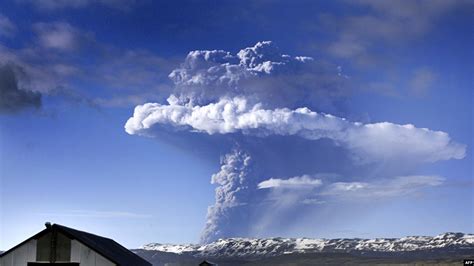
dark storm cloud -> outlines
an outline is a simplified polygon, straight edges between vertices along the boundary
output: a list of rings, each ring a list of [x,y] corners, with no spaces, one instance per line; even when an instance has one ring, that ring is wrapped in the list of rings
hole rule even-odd
[[[21,71],[21,69],[10,64],[7,64],[0,67],[0,112],[5,113],[12,113],[20,111],[26,109],[31,108],[35,108],[37,109],[41,107],[41,96],[42,96],[39,92],[35,92],[21,89],[19,86],[18,75]]]

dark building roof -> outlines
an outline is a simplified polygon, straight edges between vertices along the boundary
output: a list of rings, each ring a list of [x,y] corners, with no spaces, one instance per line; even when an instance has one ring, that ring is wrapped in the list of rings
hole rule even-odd
[[[53,224],[37,234],[9,250],[0,255],[0,257],[6,254],[32,239],[36,239],[49,232],[54,230],[63,234],[70,238],[78,241],[95,251],[109,260],[120,266],[151,266],[152,264],[116,242],[114,240],[71,228],[57,224]]]
[[[215,266],[218,265],[214,263],[206,260],[205,260],[198,265],[200,266]]]

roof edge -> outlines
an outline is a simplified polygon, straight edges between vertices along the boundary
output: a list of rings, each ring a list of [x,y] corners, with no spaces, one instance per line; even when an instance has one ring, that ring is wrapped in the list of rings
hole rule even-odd
[[[30,237],[18,244],[0,254],[0,258],[8,254],[19,247],[23,245],[29,241],[36,239],[50,231],[55,230],[60,232],[70,238],[78,241],[82,244],[93,250],[105,258],[109,260],[119,266],[121,264],[111,257],[104,254],[100,251],[90,245],[79,239],[66,230],[69,229],[79,231],[79,230],[71,228],[58,224],[52,224],[46,228]],[[110,238],[103,237],[96,234],[95,236],[108,239],[114,242],[128,251],[132,253],[139,258],[145,262],[152,266],[152,264],[129,249],[123,246],[114,240]],[[92,233],[85,232],[84,233],[90,234]]]
[[[23,241],[9,249],[0,254],[0,257],[2,257],[14,250],[28,242],[28,241],[39,238],[42,235],[46,233],[51,230],[48,228],[46,228],[32,236]]]
[[[69,229],[79,231],[81,230],[79,230],[71,228],[58,224],[54,224],[50,227],[59,231],[72,239],[76,240],[82,244],[93,250],[99,254],[100,255],[114,263],[118,266],[121,266],[119,262],[118,262],[114,259],[92,246],[79,239],[69,232],[66,230]],[[121,244],[110,238],[103,237],[98,235],[92,234],[93,235],[99,237],[108,239],[114,242],[128,251],[132,253],[139,258],[145,262],[152,266],[152,264],[143,258],[133,252],[127,248],[122,246]],[[89,234],[91,234],[91,233],[83,231],[80,231]]]

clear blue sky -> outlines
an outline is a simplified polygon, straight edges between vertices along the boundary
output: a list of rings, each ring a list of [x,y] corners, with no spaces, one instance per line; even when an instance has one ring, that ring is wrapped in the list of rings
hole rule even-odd
[[[363,1],[351,3],[344,1],[89,1],[15,1],[0,3],[0,134],[0,250],[8,249],[43,228],[44,222],[49,221],[111,237],[131,248],[151,242],[181,243],[198,241],[205,226],[208,207],[215,204],[215,184],[210,183],[211,176],[220,170],[219,156],[228,152],[229,142],[214,139],[208,144],[192,135],[205,133],[185,133],[170,137],[149,138],[126,133],[123,126],[133,114],[135,106],[149,102],[166,103],[165,99],[177,89],[167,75],[184,61],[189,50],[225,50],[233,54],[260,41],[271,40],[284,54],[308,56],[332,66],[340,66],[347,79],[345,92],[326,110],[318,102],[305,104],[310,109],[365,123],[388,122],[402,125],[410,123],[417,127],[448,133],[451,140],[466,146],[463,158],[450,158],[408,167],[401,162],[396,166],[404,176],[436,176],[444,178],[441,184],[412,187],[379,200],[330,200],[300,210],[308,214],[296,214],[281,209],[281,224],[260,222],[263,229],[246,231],[242,236],[331,237],[396,237],[408,235],[432,235],[450,231],[474,232],[473,174],[473,61],[472,3],[460,1]],[[259,181],[274,177],[284,179],[309,173],[297,170],[297,165],[290,171],[272,172],[281,176],[262,176]],[[371,186],[381,189],[394,186],[387,171],[381,181]],[[360,175],[371,171],[364,170],[349,180],[371,184],[372,180]],[[274,191],[268,197],[255,190],[251,200],[283,196]],[[252,146],[252,137],[236,136],[237,142],[247,140]],[[161,131],[174,135],[175,131],[166,128]],[[347,173],[359,166],[352,166],[341,172]]]

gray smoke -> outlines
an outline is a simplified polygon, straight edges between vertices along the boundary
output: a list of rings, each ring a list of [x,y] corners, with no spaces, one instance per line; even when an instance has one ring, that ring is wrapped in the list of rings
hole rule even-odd
[[[270,41],[258,42],[255,46],[242,49],[236,54],[221,50],[203,51],[193,51],[188,54],[183,64],[169,75],[175,84],[174,94],[178,96],[180,103],[189,103],[193,105],[204,105],[217,101],[223,97],[245,96],[268,107],[285,107],[294,108],[302,106],[312,107],[318,110],[333,111],[338,108],[336,104],[345,96],[349,94],[347,79],[341,72],[341,68],[306,56],[292,56],[281,53],[278,47]]]
[[[243,233],[241,229],[236,226],[239,223],[234,219],[238,218],[240,223],[246,224],[249,217],[245,213],[246,205],[249,204],[250,194],[253,189],[250,183],[252,181],[251,156],[235,147],[231,152],[225,155],[221,159],[221,166],[220,171],[213,175],[210,182],[218,186],[215,190],[215,205],[208,207],[207,221],[201,237],[201,242],[206,243],[211,242],[215,239],[229,237]]]

